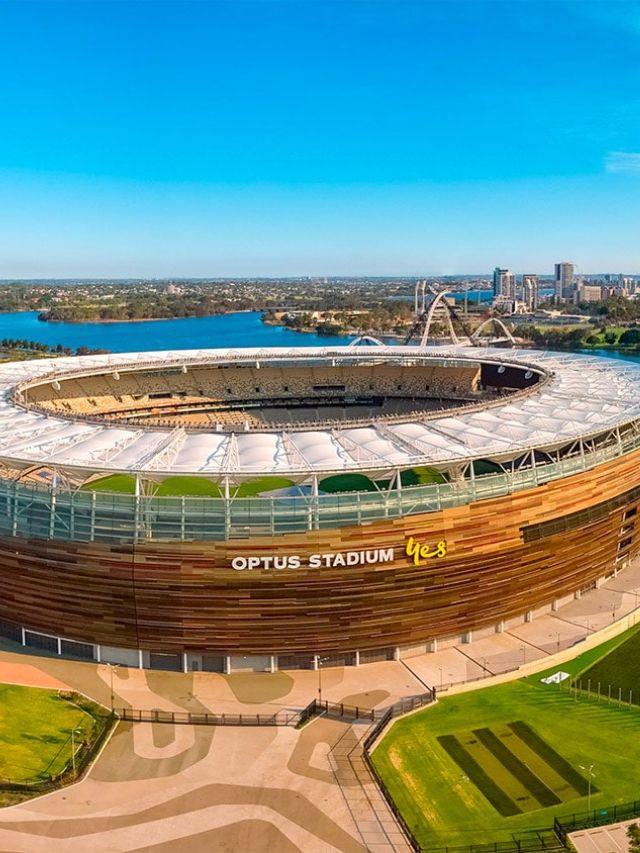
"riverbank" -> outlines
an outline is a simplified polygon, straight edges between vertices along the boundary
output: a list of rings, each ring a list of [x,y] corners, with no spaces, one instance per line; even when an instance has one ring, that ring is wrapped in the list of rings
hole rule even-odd
[[[176,318],[166,322],[147,321],[129,322],[100,322],[78,323],[38,321],[38,311],[0,313],[0,339],[35,341],[52,346],[60,345],[76,351],[78,347],[101,348],[114,352],[149,351],[222,347],[237,347],[256,346],[260,347],[343,346],[351,340],[349,336],[322,336],[315,334],[300,335],[281,326],[272,326],[263,324],[261,312],[242,311],[200,317]]]
[[[167,321],[197,319],[202,319],[213,317],[227,316],[231,314],[251,313],[249,309],[243,309],[238,311],[223,311],[202,315],[192,315],[161,317],[153,317],[109,319],[102,318],[92,319],[74,319],[52,318],[48,316],[46,311],[41,311],[38,315],[38,320],[44,323],[78,325],[94,324],[103,325],[125,323],[129,324],[136,323],[158,322]]]

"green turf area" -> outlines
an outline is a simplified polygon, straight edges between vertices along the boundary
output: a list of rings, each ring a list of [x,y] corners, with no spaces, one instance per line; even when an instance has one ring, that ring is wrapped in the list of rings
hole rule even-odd
[[[442,483],[446,482],[445,477],[435,469],[423,466],[419,466],[411,469],[405,470],[401,472],[401,480],[402,486],[424,485],[427,484]]]
[[[173,497],[222,497],[223,491],[218,484],[205,478],[189,476],[177,476],[167,478],[158,485],[155,492],[156,496]],[[135,494],[135,480],[133,476],[122,474],[114,474],[88,482],[82,488],[89,491],[98,491],[122,494]],[[293,481],[287,478],[276,476],[265,476],[241,484],[235,493],[235,497],[250,497],[266,492],[290,487],[294,485]]]
[[[607,655],[599,659],[582,671],[577,673],[585,689],[590,681],[590,689],[596,692],[599,683],[602,694],[606,695],[611,685],[613,697],[618,697],[620,690],[623,700],[628,702],[631,694],[631,699],[634,704],[640,704],[640,629],[635,629],[629,634],[624,635],[619,643],[613,646]]]
[[[60,773],[71,758],[71,729],[79,730],[76,745],[94,738],[97,724],[93,717],[70,702],[59,698],[57,691],[11,685],[0,685],[0,778],[11,782],[30,783],[45,780]]]
[[[587,773],[580,768],[595,764],[591,807],[600,808],[637,799],[640,758],[640,710],[578,697],[565,686],[541,684],[542,673],[515,682],[443,698],[434,706],[395,722],[373,752],[373,759],[407,822],[426,849],[507,840],[514,834],[551,826],[554,817],[584,811],[587,807]],[[631,635],[610,641],[549,672],[561,669],[574,675],[596,665],[608,653],[615,655]]]
[[[324,478],[319,484],[320,491],[331,494],[335,493],[365,491],[375,491],[376,487],[372,480],[365,476],[360,474],[342,474]]]
[[[237,490],[236,497],[251,497],[265,492],[269,492],[292,487],[295,483],[288,478],[277,476],[266,476],[258,479],[242,483]]]
[[[100,491],[123,494],[135,494],[135,479],[129,475],[121,474],[114,474],[90,481],[82,486],[82,490],[93,491]]]
[[[508,723],[440,736],[437,740],[462,771],[501,815],[508,816],[559,804],[586,795],[588,788],[586,780],[522,720]]]
[[[224,494],[220,485],[205,478],[190,476],[176,476],[167,478],[158,485],[155,492],[156,496],[189,497],[220,497]],[[320,492],[331,494],[347,492],[369,492],[376,491],[376,485],[368,477],[358,474],[342,474],[326,478],[319,483]],[[113,474],[93,480],[83,486],[83,490],[105,492],[130,495],[135,494],[135,478],[125,474]],[[278,476],[265,476],[241,484],[235,493],[235,497],[252,497],[267,492],[288,488],[294,485],[293,481],[287,478]],[[427,467],[417,467],[402,472],[401,479],[403,486],[446,482],[444,476],[434,469]],[[378,487],[384,490],[388,485],[388,481],[378,483]]]
[[[202,478],[185,476],[167,477],[160,483],[155,493],[158,496],[199,496],[222,497],[222,492],[219,486],[215,483],[209,480]]]

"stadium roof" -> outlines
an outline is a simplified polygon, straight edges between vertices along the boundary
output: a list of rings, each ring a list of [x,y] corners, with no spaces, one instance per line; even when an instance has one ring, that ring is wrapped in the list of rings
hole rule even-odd
[[[573,354],[546,353],[528,350],[474,349],[459,347],[391,347],[203,350],[135,353],[28,361],[0,364],[0,461],[19,469],[42,465],[87,475],[97,472],[124,472],[145,474],[154,478],[185,474],[242,480],[270,474],[287,475],[300,482],[318,475],[358,471],[375,474],[422,465],[444,469],[476,458],[515,459],[530,449],[551,450],[602,433],[640,418],[640,366],[628,361]],[[551,374],[547,382],[490,407],[475,406],[468,411],[421,418],[413,413],[400,422],[373,421],[366,425],[281,431],[241,430],[231,432],[174,430],[91,422],[78,417],[73,420],[30,410],[14,401],[15,387],[25,382],[48,381],[81,371],[113,371],[144,366],[162,367],[211,362],[327,359],[384,360],[412,357],[423,359],[433,357],[520,364]]]

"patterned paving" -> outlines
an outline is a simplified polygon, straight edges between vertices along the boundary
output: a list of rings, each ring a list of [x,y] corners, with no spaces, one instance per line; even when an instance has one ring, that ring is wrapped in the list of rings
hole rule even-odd
[[[291,728],[216,728],[161,724],[121,724],[85,780],[62,791],[0,811],[0,851],[10,853],[50,853],[57,844],[74,853],[117,851],[260,853],[406,851],[404,839],[362,760],[362,743],[369,726],[321,718],[298,730]],[[636,605],[640,578],[639,565],[560,611],[471,644],[409,659],[322,671],[323,698],[366,708],[387,706],[403,696],[422,693],[426,684],[474,679],[485,671],[498,673],[512,667],[526,645],[527,664],[536,659],[545,667],[547,654],[570,649],[616,613],[618,619]],[[116,705],[147,709],[264,713],[304,707],[317,693],[317,673],[309,672],[223,676],[204,673],[185,674],[119,669],[113,676]],[[107,667],[0,650],[0,681],[77,689],[109,706],[111,674]],[[580,853],[607,853],[624,849],[624,832],[613,828],[575,840]]]

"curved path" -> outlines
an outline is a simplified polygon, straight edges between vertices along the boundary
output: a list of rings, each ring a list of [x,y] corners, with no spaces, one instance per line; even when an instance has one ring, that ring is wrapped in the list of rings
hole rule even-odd
[[[153,851],[159,853],[214,851],[268,853],[407,850],[400,832],[360,758],[360,744],[369,726],[319,718],[299,731],[289,727],[223,728],[121,723],[87,777],[73,787],[0,811],[0,851],[49,852],[57,840],[68,851]],[[585,645],[602,639],[595,631],[617,631],[634,621],[640,586],[640,562],[585,596],[531,622],[507,627],[502,634],[488,634],[471,643],[404,660],[325,670],[322,675],[323,698],[364,707],[385,707],[402,697],[424,692],[424,686],[455,681],[455,689],[470,689],[478,677],[506,678],[548,666],[550,658],[573,657]],[[180,674],[119,668],[114,675],[115,705],[149,709],[259,713],[302,708],[317,694],[317,672],[221,675],[203,673]],[[0,681],[79,690],[105,704],[110,704],[110,673],[107,667],[10,651],[0,651]]]

